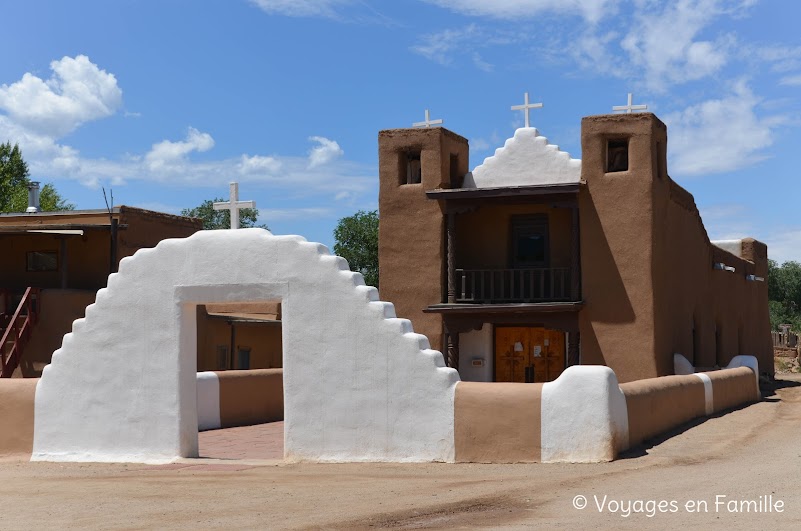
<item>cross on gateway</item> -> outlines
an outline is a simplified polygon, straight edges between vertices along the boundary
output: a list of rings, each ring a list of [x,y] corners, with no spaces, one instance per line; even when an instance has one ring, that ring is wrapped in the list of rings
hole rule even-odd
[[[255,201],[238,201],[238,182],[230,182],[230,198],[228,202],[217,202],[213,203],[213,210],[229,210],[230,212],[231,223],[230,224],[232,229],[240,229],[239,216],[239,210],[246,208],[255,208],[256,206]]]
[[[413,123],[413,127],[417,128],[418,127],[431,127],[431,125],[435,125],[444,123],[442,119],[430,120],[429,109],[425,109],[425,120],[422,122],[417,122]]]
[[[543,103],[537,103],[533,104],[529,103],[529,93],[525,91],[524,96],[524,104],[512,106],[510,110],[523,110],[525,119],[524,122],[525,123],[524,127],[529,129],[530,125],[529,114],[530,109],[539,108],[543,107]]]
[[[646,110],[648,105],[632,105],[633,96],[632,93],[628,93],[627,105],[623,106],[613,106],[613,112],[617,112],[632,113],[633,111]]]

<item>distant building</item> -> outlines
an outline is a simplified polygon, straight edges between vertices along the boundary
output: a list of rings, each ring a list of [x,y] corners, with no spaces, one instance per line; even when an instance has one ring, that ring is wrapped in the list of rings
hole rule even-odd
[[[571,159],[532,128],[520,128],[496,154],[468,173],[468,140],[443,128],[385,130],[379,133],[380,215],[379,257],[382,299],[394,302],[398,316],[412,319],[416,331],[428,335],[433,348],[443,350],[448,365],[457,368],[464,381],[551,381],[571,364],[603,364],[613,368],[621,382],[674,374],[673,353],[681,353],[697,367],[725,366],[737,354],[756,355],[763,373],[773,374],[767,291],[767,245],[752,239],[721,242],[709,241],[692,196],[667,175],[667,128],[653,113],[589,116],[582,120],[582,160]]]
[[[60,347],[63,335],[71,330],[72,321],[83,316],[86,306],[94,302],[96,291],[106,285],[109,274],[115,271],[121,259],[143,248],[153,247],[163,239],[189,236],[202,228],[201,220],[124,206],[113,208],[111,214],[105,210],[18,213],[0,214],[0,335],[10,326],[10,319],[28,288],[41,291],[32,295],[36,300],[33,306],[39,320],[29,330],[29,338],[21,354],[19,368],[14,360],[6,367],[13,344],[2,345],[4,377],[9,377],[15,370],[17,375],[38,376],[49,361],[54,350]]]

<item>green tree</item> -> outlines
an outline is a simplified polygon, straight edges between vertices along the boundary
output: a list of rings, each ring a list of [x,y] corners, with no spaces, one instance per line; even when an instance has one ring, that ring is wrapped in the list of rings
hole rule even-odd
[[[28,205],[28,196],[29,172],[18,145],[11,146],[10,142],[0,144],[0,212],[24,212]],[[45,211],[53,211],[74,210],[74,205],[66,201],[58,192],[52,184],[48,183],[40,191],[40,210]]]
[[[378,240],[379,219],[377,211],[366,212],[360,210],[356,214],[340,219],[334,231],[335,244],[334,253],[346,259],[350,266],[351,270],[359,272],[363,275],[366,284],[379,287]]]
[[[771,325],[776,330],[779,324],[791,324],[794,331],[801,331],[801,264],[794,261],[785,262],[780,267],[774,260],[769,260],[768,285]]]
[[[227,210],[214,210],[213,205],[214,202],[222,202],[226,200],[219,198],[212,199],[203,201],[199,206],[181,211],[182,216],[198,218],[203,220],[203,230],[227,229],[231,228],[230,212]],[[255,225],[259,214],[258,209],[245,208],[240,210],[240,228],[257,227],[267,229],[267,225]]]

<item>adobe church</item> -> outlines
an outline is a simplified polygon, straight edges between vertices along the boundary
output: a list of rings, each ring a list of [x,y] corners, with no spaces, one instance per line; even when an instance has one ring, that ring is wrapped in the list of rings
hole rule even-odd
[[[623,382],[674,374],[674,354],[683,354],[696,369],[724,367],[738,354],[755,355],[763,375],[772,376],[773,368],[767,293],[767,245],[752,239],[710,242],[692,195],[669,177],[666,159],[667,127],[651,112],[584,117],[581,126],[582,160],[572,159],[531,127],[519,128],[503,147],[468,172],[468,140],[442,127],[383,130],[379,133],[380,211],[379,257],[382,298],[393,302],[398,316],[411,319],[417,332],[424,333],[465,381],[533,382],[553,381],[568,365],[609,365]]]

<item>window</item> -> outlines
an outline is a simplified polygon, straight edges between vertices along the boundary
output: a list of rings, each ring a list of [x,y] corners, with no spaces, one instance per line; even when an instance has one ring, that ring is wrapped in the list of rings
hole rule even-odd
[[[245,347],[239,346],[237,354],[237,370],[246,370],[250,369],[250,359],[251,347]]]
[[[219,345],[216,347],[217,357],[217,364],[216,366],[218,370],[225,370],[229,368],[228,355],[228,347],[223,345]]]
[[[421,159],[421,153],[418,149],[417,151],[408,151],[402,154],[401,159],[401,184],[418,184],[422,182]]]
[[[41,272],[58,271],[58,253],[54,251],[32,251],[27,253],[27,272]]]
[[[512,255],[512,268],[521,268],[548,267],[549,261],[549,241],[548,216],[544,215],[535,215],[513,216],[511,221]]]
[[[607,173],[614,172],[628,171],[628,139],[608,140],[607,159]]]
[[[460,188],[462,187],[464,175],[460,174],[459,167],[459,159],[458,154],[451,154],[449,162],[449,169],[450,183],[452,188]]]

